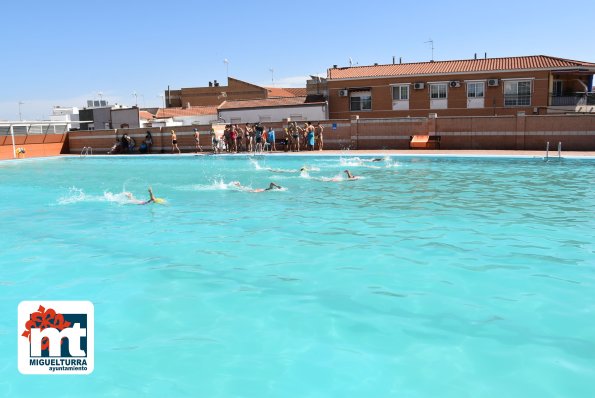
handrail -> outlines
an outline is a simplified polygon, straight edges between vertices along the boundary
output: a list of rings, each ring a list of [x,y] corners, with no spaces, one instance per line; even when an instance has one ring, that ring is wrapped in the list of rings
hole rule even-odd
[[[93,148],[89,146],[89,147],[86,146],[82,148],[80,155],[80,157],[85,157],[89,155],[90,153],[92,156],[93,152]]]

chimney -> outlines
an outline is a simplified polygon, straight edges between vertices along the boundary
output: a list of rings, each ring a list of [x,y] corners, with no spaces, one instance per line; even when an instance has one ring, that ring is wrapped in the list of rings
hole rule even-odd
[[[209,87],[213,87],[213,84],[210,80],[208,84]]]
[[[374,66],[378,66],[378,63],[374,63]]]
[[[394,66],[395,62],[395,56],[393,56],[392,59],[392,63]]]
[[[485,52],[484,55],[484,59],[487,59],[487,52]]]
[[[218,84],[217,80],[214,80],[214,85],[215,87],[219,87],[219,82]]]
[[[334,66],[333,64],[333,68],[336,69],[337,67],[336,63]]]
[[[474,54],[474,59],[477,60],[477,53]]]
[[[402,57],[399,58],[399,63],[402,64]]]

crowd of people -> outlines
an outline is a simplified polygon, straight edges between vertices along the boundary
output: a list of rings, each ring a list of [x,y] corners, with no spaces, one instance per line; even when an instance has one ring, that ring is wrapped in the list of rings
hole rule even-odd
[[[119,138],[116,135],[116,141],[111,148],[108,154],[129,154],[133,153],[137,150],[136,145],[136,141],[126,132]],[[139,147],[138,151],[143,154],[150,154],[152,149],[153,143],[153,138],[151,132],[147,130],[145,138]]]
[[[281,146],[278,148],[285,151],[316,150],[323,150],[323,134],[324,128],[318,122],[315,126],[310,122],[306,122],[303,127],[298,126],[296,122],[290,122],[288,127],[283,129],[283,134],[279,137],[276,131],[271,127],[267,127],[259,123],[241,125],[233,124],[226,125],[223,134],[218,136],[214,130],[211,131],[211,142],[214,153],[221,153],[226,152],[230,153],[249,152],[261,153],[267,151],[277,151],[277,143]]]
[[[324,127],[317,122],[315,126],[310,122],[305,122],[302,128],[295,122],[290,122],[288,127],[284,128],[282,134],[278,134],[272,127],[267,127],[260,123],[246,123],[243,127],[237,124],[227,124],[222,134],[218,134],[211,129],[211,144],[213,153],[238,153],[242,152],[253,153],[262,153],[266,151],[272,151],[283,150],[287,152],[312,151],[317,150],[322,151],[324,146],[323,135]],[[144,140],[138,148],[134,139],[125,131],[120,138],[116,137],[116,141],[108,154],[129,154],[137,151],[143,154],[150,154],[153,146],[153,138],[151,132],[147,130]],[[178,143],[176,131],[171,129],[171,153],[181,153]],[[196,154],[203,151],[200,141],[200,133],[197,128],[193,129]]]

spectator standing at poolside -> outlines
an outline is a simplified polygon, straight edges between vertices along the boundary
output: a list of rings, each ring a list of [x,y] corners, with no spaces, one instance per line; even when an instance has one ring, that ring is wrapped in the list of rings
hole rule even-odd
[[[284,151],[287,152],[290,150],[291,136],[290,131],[289,133],[289,128],[285,128],[284,131]]]
[[[307,122],[305,131],[306,133],[306,138],[308,150],[311,151],[314,149],[315,143],[315,130],[314,126],[312,126],[311,122]]]
[[[252,127],[249,123],[245,123],[245,138],[246,144],[245,144],[247,153],[248,152],[252,152],[254,143],[253,131]]]
[[[244,137],[245,132],[244,131],[241,127],[240,125],[235,125],[236,130],[237,134],[237,151],[239,152],[243,151]]]
[[[247,152],[251,152],[253,151],[254,141],[254,137],[253,130],[250,124],[246,122],[245,127],[245,132],[246,150]]]
[[[321,126],[319,121],[316,126],[316,141],[317,149],[320,151],[324,150],[323,149],[323,131],[324,129],[322,125]]]
[[[238,134],[236,129],[236,125],[231,125],[230,133],[230,137],[231,147],[230,152],[237,153],[237,142]]]
[[[296,123],[294,122],[290,122],[288,129],[289,133],[290,133],[291,143],[291,150],[299,152],[299,129]]]
[[[272,127],[269,127],[267,136],[267,140],[270,145],[269,149],[272,151],[276,151],[275,138],[275,132]]]
[[[214,130],[215,129],[211,129],[210,135],[211,137],[211,145],[213,153],[218,153],[219,147],[219,139],[218,139]]]
[[[200,133],[197,128],[194,128],[194,132],[195,146],[196,153],[200,152],[198,151],[202,152],[202,149],[200,145]]]
[[[255,140],[255,152],[262,152],[263,146],[263,127],[258,123],[256,123],[254,128]]]
[[[231,125],[226,125],[225,128],[224,132],[223,137],[222,137],[225,144],[225,149],[228,153],[230,151],[231,147]]]
[[[172,149],[172,153],[174,153],[174,150],[177,150],[179,155],[181,152],[178,146],[177,140],[177,136],[175,132],[175,130],[171,130],[171,135]]]
[[[302,145],[302,149],[306,150],[308,147],[308,143],[307,139],[308,135],[308,122],[305,122],[303,128],[300,128],[301,138]]]

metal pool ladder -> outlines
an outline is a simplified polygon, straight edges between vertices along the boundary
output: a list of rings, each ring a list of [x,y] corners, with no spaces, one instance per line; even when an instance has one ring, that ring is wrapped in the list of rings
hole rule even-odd
[[[93,148],[89,146],[84,146],[82,150],[80,155],[81,157],[85,157],[90,154],[91,155],[93,155]]]
[[[549,159],[549,153],[550,141],[546,142],[546,155],[544,160],[547,162]],[[561,156],[562,142],[558,142],[558,149],[557,147],[558,155],[558,159],[561,160]]]

